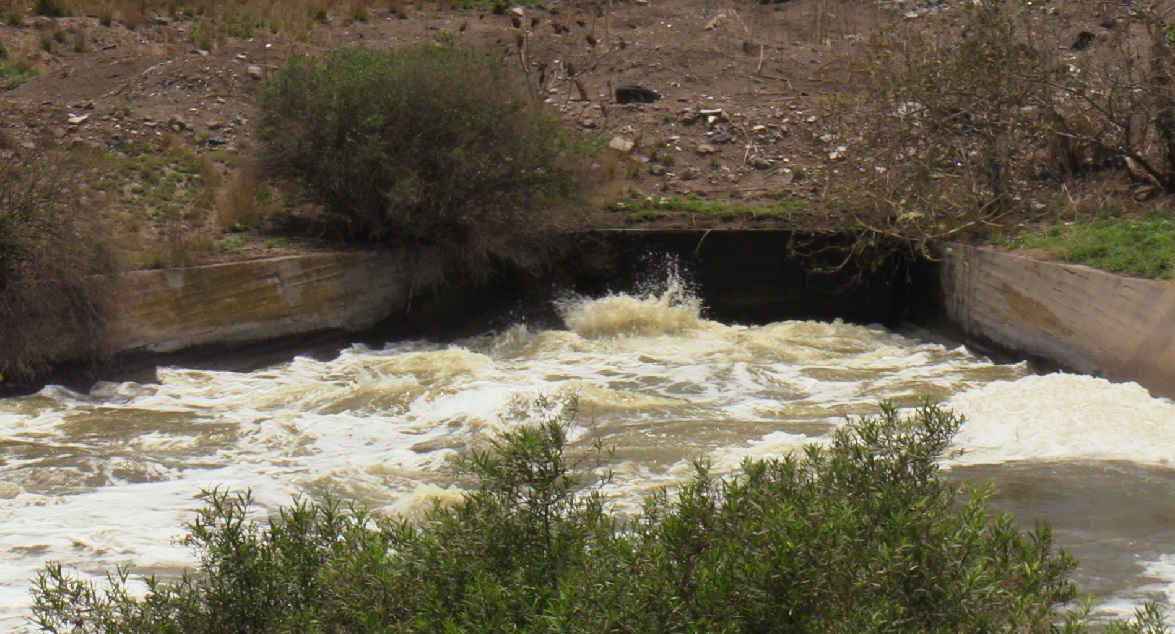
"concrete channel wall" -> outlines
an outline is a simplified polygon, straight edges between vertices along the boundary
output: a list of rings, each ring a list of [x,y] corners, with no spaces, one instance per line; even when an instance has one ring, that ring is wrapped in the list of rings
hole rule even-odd
[[[925,283],[938,288],[913,288],[909,292],[933,298],[934,306],[913,309],[937,311],[965,340],[1005,350],[1016,356],[1046,361],[1072,371],[1102,376],[1115,381],[1136,381],[1158,396],[1175,397],[1175,282],[1142,280],[1114,275],[1082,266],[1039,261],[1024,256],[956,244],[947,248],[935,277]],[[334,330],[362,331],[408,305],[415,263],[404,252],[388,251],[376,253],[334,253],[303,255],[181,269],[133,272],[125,276],[122,307],[112,332],[112,345],[121,355],[140,356],[202,346],[260,342],[298,334]],[[773,294],[803,300],[804,305],[823,305],[797,290],[808,285],[802,279],[783,276],[781,265],[756,261],[770,279],[752,279],[754,289],[728,288],[737,277],[699,262],[701,281],[712,287],[715,304],[730,299],[724,295]],[[747,249],[731,251],[717,235],[703,245],[687,244],[695,256],[705,249],[718,249],[709,260],[724,260]],[[864,302],[888,314],[888,291]],[[751,235],[743,246],[751,249],[766,238]],[[854,304],[842,296],[840,311]],[[778,239],[768,251],[779,251]],[[770,304],[778,311],[791,306]],[[776,318],[817,316],[781,315]]]
[[[1071,371],[1105,377],[1112,381],[1135,381],[1157,396],[1175,397],[1175,282],[1138,279],[1111,274],[1084,266],[1036,260],[1020,255],[970,246],[953,245],[946,248],[940,272],[943,307],[950,322],[967,337],[1026,356],[1045,359]]]
[[[414,262],[404,251],[384,251],[369,253],[323,253],[174,269],[137,271],[123,275],[120,306],[110,336],[113,349],[123,355],[170,352],[202,345],[250,343],[305,333],[337,329],[358,331],[376,324],[408,302]]]

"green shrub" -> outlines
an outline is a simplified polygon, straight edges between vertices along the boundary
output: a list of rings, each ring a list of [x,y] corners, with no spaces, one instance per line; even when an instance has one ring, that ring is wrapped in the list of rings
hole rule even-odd
[[[663,492],[648,501],[641,516],[626,524],[610,514],[600,492],[599,449],[573,453],[567,446],[568,416],[557,415],[510,433],[466,461],[477,486],[452,508],[436,507],[420,525],[374,519],[363,511],[297,501],[263,526],[249,520],[250,496],[214,490],[190,528],[188,540],[200,558],[201,572],[171,584],[150,580],[144,599],[129,596],[127,571],[119,570],[102,589],[50,565],[35,582],[36,622],[48,632],[647,632],[1086,632],[1084,610],[1066,607],[1076,592],[1066,577],[1074,562],[1053,549],[1047,526],[1022,535],[1008,516],[989,513],[987,491],[972,492],[966,501],[940,479],[938,464],[960,418],[927,404],[905,420],[890,406],[839,431],[826,449],[810,445],[800,458],[748,461],[739,477],[717,481],[701,463],[696,478],[674,498]],[[1110,632],[1159,632],[1162,615],[1151,607],[1133,625],[1111,625]]]
[[[64,0],[36,0],[34,12],[38,15],[50,17],[65,17],[69,15],[69,11]]]
[[[292,59],[262,91],[260,135],[269,166],[281,174],[296,176],[324,207],[334,230],[347,240],[413,245],[428,244],[448,246],[475,260],[512,257],[521,242],[535,243],[534,237],[555,221],[554,210],[577,192],[583,147],[514,82],[501,63],[482,54],[448,47],[428,47],[393,51],[344,48],[320,58]]]

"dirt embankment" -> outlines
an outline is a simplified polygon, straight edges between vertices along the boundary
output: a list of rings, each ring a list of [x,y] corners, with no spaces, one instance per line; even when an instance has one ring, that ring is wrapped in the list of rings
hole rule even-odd
[[[587,214],[594,225],[625,225],[625,214],[605,211],[614,200],[664,196],[694,196],[748,207],[793,199],[788,216],[753,220],[743,214],[712,221],[695,214],[661,217],[660,224],[712,222],[818,224],[827,220],[816,204],[827,178],[835,175],[835,152],[822,125],[830,104],[849,79],[845,53],[891,12],[877,5],[802,0],[776,5],[677,0],[670,2],[549,2],[530,8],[373,11],[365,22],[334,14],[307,34],[265,33],[250,38],[201,36],[198,21],[165,15],[145,16],[131,29],[116,20],[105,26],[99,17],[23,17],[19,25],[0,25],[0,38],[10,58],[30,61],[38,74],[11,90],[0,90],[0,129],[7,143],[40,148],[63,146],[99,157],[80,162],[79,177],[95,180],[93,194],[114,220],[115,231],[132,243],[163,243],[164,249],[141,248],[138,265],[170,264],[162,250],[184,250],[180,261],[257,252],[256,240],[225,239],[222,232],[240,221],[232,198],[270,196],[248,181],[251,126],[256,117],[255,96],[262,82],[289,56],[344,45],[389,47],[428,43],[477,47],[501,56],[550,105],[574,125],[611,146],[602,161],[614,178]],[[653,103],[618,104],[617,88],[637,85],[658,95]],[[282,251],[286,245],[272,241],[261,252]]]

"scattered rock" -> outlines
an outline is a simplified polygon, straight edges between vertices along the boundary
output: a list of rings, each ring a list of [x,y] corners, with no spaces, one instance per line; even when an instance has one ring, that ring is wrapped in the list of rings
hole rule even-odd
[[[79,125],[85,123],[88,119],[90,115],[72,115],[67,119],[69,124],[74,125]]]
[[[735,137],[727,131],[723,130],[713,136],[711,140],[712,143],[720,144],[724,144],[733,141]]]
[[[703,30],[706,31],[714,30],[728,19],[727,13],[719,13],[704,26]]]
[[[635,85],[624,85],[616,88],[615,93],[616,102],[619,104],[640,103],[654,103],[662,98],[660,94],[653,90]]]
[[[634,149],[635,145],[634,141],[621,136],[616,136],[611,139],[609,143],[609,147],[623,153],[631,152]]]
[[[1152,185],[1147,185],[1136,190],[1134,194],[1134,199],[1139,202],[1142,202],[1150,200],[1155,197],[1158,192],[1158,188]]]
[[[699,154],[710,154],[717,153],[718,149],[713,146],[709,144],[704,143],[697,146],[696,151]]]
[[[247,68],[247,73],[254,79],[259,80],[263,78],[263,72],[261,66],[257,65],[249,65]]]
[[[61,139],[65,137],[68,131],[64,128],[58,127],[54,127],[51,132],[52,136],[56,139]]]
[[[774,164],[771,160],[765,158],[758,154],[752,154],[748,160],[748,164],[755,169],[770,169]]]
[[[1093,43],[1095,39],[1095,35],[1088,31],[1081,31],[1075,38],[1070,48],[1075,51],[1080,51],[1087,50]]]

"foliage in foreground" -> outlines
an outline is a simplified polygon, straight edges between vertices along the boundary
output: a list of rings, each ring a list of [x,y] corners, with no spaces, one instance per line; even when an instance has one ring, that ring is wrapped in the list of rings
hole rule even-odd
[[[585,148],[514,81],[500,62],[482,54],[449,47],[422,47],[389,51],[354,48],[339,49],[323,57],[292,59],[262,91],[260,136],[269,165],[280,173],[296,177],[323,207],[334,230],[346,240],[413,245],[425,244],[447,246],[467,260],[519,259],[555,221],[554,213],[580,190]]]
[[[35,582],[36,621],[48,632],[649,632],[1081,632],[1085,629],[1083,612],[1064,607],[1076,594],[1067,576],[1074,563],[1054,550],[1047,527],[1021,535],[1009,516],[991,514],[985,492],[972,492],[966,501],[941,480],[937,463],[959,423],[958,416],[926,404],[905,420],[890,406],[839,431],[827,447],[808,446],[801,457],[746,462],[742,475],[725,481],[713,478],[702,463],[694,480],[673,497],[663,492],[647,501],[642,515],[627,524],[609,513],[594,483],[603,482],[590,453],[573,459],[567,445],[568,420],[560,416],[508,433],[489,450],[467,461],[479,485],[453,508],[436,507],[421,525],[377,519],[361,511],[345,511],[336,504],[293,503],[263,526],[247,519],[250,496],[215,490],[189,529],[189,539],[201,562],[201,572],[174,583],[149,582],[144,599],[130,598],[127,573],[119,571],[101,588],[50,565]],[[1153,609],[1131,624],[1110,626],[1115,632],[1161,632],[1163,618]]]

